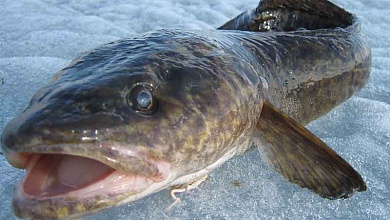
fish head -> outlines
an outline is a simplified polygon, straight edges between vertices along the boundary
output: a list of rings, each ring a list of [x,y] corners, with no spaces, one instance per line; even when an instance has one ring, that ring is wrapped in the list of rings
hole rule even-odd
[[[261,110],[257,78],[253,75],[245,75],[237,72],[252,72],[251,65],[231,54],[225,54],[230,45],[222,45],[204,37],[176,31],[161,31],[148,34],[138,38],[126,39],[104,45],[73,60],[70,65],[57,73],[52,81],[35,94],[26,110],[9,122],[1,137],[2,148],[7,159],[13,166],[27,170],[26,176],[17,187],[13,202],[14,211],[18,217],[43,217],[60,218],[69,216],[76,217],[135,200],[167,187],[177,178],[200,170],[214,162],[230,149],[243,135],[255,125],[255,119]]]

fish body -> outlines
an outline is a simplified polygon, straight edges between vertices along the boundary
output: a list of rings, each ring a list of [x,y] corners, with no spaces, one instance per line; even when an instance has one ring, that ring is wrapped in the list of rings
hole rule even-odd
[[[8,123],[1,137],[2,149],[8,161],[16,167],[27,169],[27,176],[17,187],[13,203],[15,214],[22,218],[53,218],[76,217],[139,199],[149,194],[171,187],[191,183],[201,178],[235,155],[243,153],[255,145],[274,168],[289,180],[324,197],[335,199],[350,197],[354,192],[367,190],[361,176],[345,161],[320,140],[303,127],[350,97],[366,83],[370,73],[371,53],[361,33],[359,20],[353,15],[327,1],[263,0],[256,9],[241,14],[216,30],[159,30],[134,38],[120,40],[101,46],[74,59],[69,66],[59,71],[49,83],[35,94],[26,110]]]

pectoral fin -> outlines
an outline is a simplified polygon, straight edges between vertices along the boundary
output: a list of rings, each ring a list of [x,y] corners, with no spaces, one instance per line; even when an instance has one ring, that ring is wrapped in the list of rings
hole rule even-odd
[[[260,119],[257,125],[257,130],[254,134],[254,138],[256,142],[261,154],[265,155],[270,164],[288,180],[302,187],[311,189],[316,193],[323,197],[331,199],[346,198],[351,196],[355,191],[365,191],[366,187],[365,183],[359,173],[352,168],[348,163],[322,141],[304,127],[277,109],[265,100]]]

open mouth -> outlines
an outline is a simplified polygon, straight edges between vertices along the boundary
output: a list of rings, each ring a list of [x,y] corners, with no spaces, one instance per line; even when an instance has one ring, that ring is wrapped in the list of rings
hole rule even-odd
[[[104,182],[108,181],[112,184],[118,183],[127,188],[136,191],[148,187],[152,182],[150,179],[126,175],[96,160],[79,156],[67,155],[36,154],[30,157],[27,167],[27,174],[23,184],[23,188],[25,193],[32,196],[43,197],[57,196],[63,194],[68,194],[81,189],[85,189],[96,184],[96,190],[100,189],[104,190]]]
[[[28,195],[36,198],[53,197],[60,197],[74,195],[76,194],[81,197],[90,196],[96,192],[100,194],[108,193],[113,194],[121,193],[123,191],[129,191],[138,192],[145,189],[154,182],[152,179],[139,175],[133,175],[115,169],[99,161],[89,158],[79,156],[69,155],[43,154],[32,154],[29,159],[27,165],[27,173],[23,183],[23,191]]]
[[[20,158],[24,158],[27,173],[24,179],[19,185],[16,190],[14,200],[14,210],[16,215],[23,218],[31,216],[46,216],[58,217],[58,210],[64,209],[64,206],[68,210],[66,216],[79,216],[86,212],[94,212],[99,209],[106,208],[117,204],[126,198],[126,203],[130,196],[131,201],[141,197],[140,195],[151,193],[157,185],[163,184],[170,174],[170,166],[167,162],[161,161],[150,161],[157,166],[162,178],[158,179],[137,174],[127,173],[121,170],[116,169],[104,163],[97,160],[81,156],[62,154],[19,153],[18,153],[11,153]],[[47,210],[52,210],[49,214]]]

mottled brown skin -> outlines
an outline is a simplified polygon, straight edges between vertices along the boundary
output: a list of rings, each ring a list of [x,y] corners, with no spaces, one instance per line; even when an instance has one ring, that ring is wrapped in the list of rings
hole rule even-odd
[[[254,127],[255,123],[254,118],[260,114],[261,95],[259,85],[259,79],[248,64],[251,54],[246,59],[242,54],[248,52],[244,49],[228,48],[238,42],[228,34],[221,34],[212,30],[202,33],[173,30],[163,30],[135,39],[127,39],[103,46],[73,61],[71,65],[58,73],[54,81],[42,89],[33,97],[29,107],[22,115],[11,122],[3,134],[5,151],[54,153],[82,155],[99,159],[116,168],[134,172],[134,164],[129,162],[129,158],[123,158],[110,148],[102,148],[96,151],[96,145],[126,145],[135,146],[152,157],[169,161],[180,169],[184,161],[191,161],[196,169],[202,168],[224,154],[243,132]],[[142,84],[151,86],[158,101],[158,111],[152,115],[138,114],[129,107],[126,97],[132,86]],[[119,67],[115,63],[128,62]],[[81,140],[86,137],[93,137],[89,140]],[[90,83],[84,81],[88,76]],[[25,116],[28,120],[19,120]],[[244,77],[238,74],[247,73]],[[105,54],[111,59],[106,60]],[[113,163],[110,158],[118,161]],[[140,44],[147,45],[138,48]],[[11,126],[18,127],[11,130]]]
[[[18,152],[27,157],[33,154],[72,154],[96,159],[114,168],[129,173],[158,179],[160,172],[150,160],[162,160],[170,163],[178,178],[201,170],[213,163],[234,147],[239,153],[249,149],[254,131],[258,131],[263,103],[268,102],[303,125],[324,114],[348,98],[365,84],[369,75],[371,60],[371,54],[360,32],[360,24],[353,15],[326,1],[261,1],[257,9],[243,14],[224,25],[219,30],[201,31],[161,30],[135,38],[122,40],[104,45],[73,60],[69,66],[59,72],[49,84],[36,93],[27,109],[8,124],[1,137],[2,148],[6,156]],[[14,200],[14,207],[17,217],[49,217],[56,218],[71,215],[76,216],[114,205],[133,192],[116,196],[78,200],[74,198],[60,200],[30,201]],[[144,86],[150,88],[157,103],[155,111],[146,114],[133,108],[130,99],[133,86]],[[117,149],[135,149],[142,154],[143,158],[129,157]],[[24,167],[14,162],[15,166]]]
[[[261,2],[255,10],[245,12],[218,29],[225,30],[239,30],[257,32],[267,32],[257,38],[252,36],[244,40],[243,44],[256,54],[262,66],[262,77],[266,78],[269,84],[269,95],[265,98],[301,124],[306,124],[323,115],[350,97],[365,85],[369,77],[371,65],[371,52],[361,32],[360,23],[355,16],[327,1],[293,0],[270,0]]]
[[[357,191],[363,191],[367,188],[361,176],[344,160],[323,142],[312,134],[302,126],[323,115],[350,97],[365,85],[369,77],[371,65],[371,52],[361,33],[360,24],[355,16],[327,1],[320,1],[273,0],[261,1],[257,9],[241,14],[218,29],[226,30],[239,30],[255,32],[266,32],[259,38],[252,38],[244,37],[242,44],[258,56],[262,75],[267,81],[269,88],[264,95],[264,103],[261,116],[257,124],[257,129],[252,133],[253,141],[269,164],[290,181],[312,190],[323,197],[332,199],[341,198],[347,198]]]
[[[9,123],[2,136],[3,149],[6,154],[16,152],[77,155],[96,159],[114,168],[137,175],[155,177],[159,175],[158,171],[148,159],[168,161],[178,177],[198,171],[214,162],[228,151],[248,138],[246,135],[254,128],[261,109],[261,96],[258,76],[248,64],[254,57],[243,48],[231,48],[237,41],[228,34],[221,34],[217,31],[193,32],[174,30],[162,30],[133,39],[126,39],[103,46],[74,60],[70,66],[59,72],[51,83],[43,88],[35,95],[26,111]],[[43,201],[26,201],[17,197],[14,201],[15,212],[18,217],[43,216],[59,217],[94,211],[97,206],[109,207],[119,202],[114,197],[108,200],[100,197],[84,200],[72,198],[59,200],[47,198]],[[144,115],[136,112],[128,104],[127,97],[133,85],[144,84],[153,88],[155,97],[158,102],[158,110],[151,115]],[[147,156],[142,160],[120,153],[121,148],[134,149]],[[133,192],[118,197],[129,197]],[[250,73],[245,76],[238,73]]]

